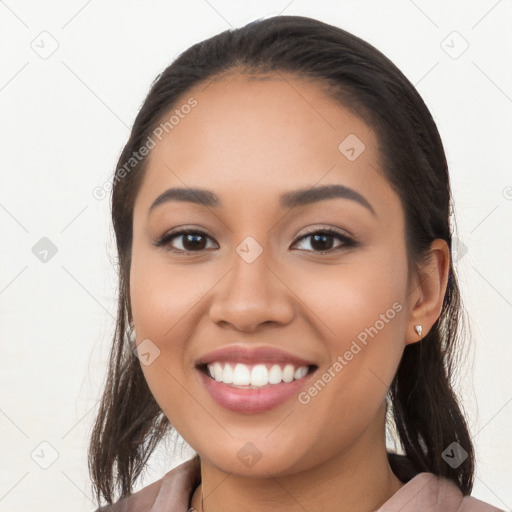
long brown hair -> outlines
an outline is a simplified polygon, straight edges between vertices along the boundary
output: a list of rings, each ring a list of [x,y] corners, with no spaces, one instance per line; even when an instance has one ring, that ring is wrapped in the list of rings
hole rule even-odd
[[[130,160],[147,141],[166,113],[177,106],[177,102],[192,87],[230,71],[260,74],[286,72],[316,81],[336,100],[370,125],[377,132],[383,172],[400,197],[405,213],[407,251],[410,268],[418,269],[434,239],[444,239],[452,248],[452,229],[450,224],[451,194],[446,157],[435,122],[416,89],[392,62],[370,44],[344,30],[310,18],[297,16],[277,16],[252,22],[241,28],[226,31],[190,47],[156,78],[136,118],[129,139],[120,156],[113,179],[112,198],[112,217],[118,253],[119,295],[117,319],[106,384],[92,433],[89,450],[89,469],[97,500],[112,504],[116,493],[121,497],[129,494],[155,448],[172,427],[152,396],[127,336],[128,324],[132,317],[129,299],[133,209],[147,159]],[[402,447],[416,472],[427,471],[452,480],[466,496],[471,493],[474,475],[474,451],[465,419],[453,390],[451,380],[455,368],[462,310],[458,286],[453,266],[450,261],[449,277],[440,317],[426,336],[419,342],[407,345],[389,391],[392,413]],[[442,458],[443,450],[456,441],[468,454],[467,459],[455,468]]]

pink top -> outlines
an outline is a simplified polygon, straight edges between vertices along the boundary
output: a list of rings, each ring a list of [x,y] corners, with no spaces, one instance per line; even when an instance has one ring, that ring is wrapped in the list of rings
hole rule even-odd
[[[470,496],[463,496],[458,487],[450,480],[438,477],[432,473],[422,472],[413,477],[375,512],[504,512],[503,510]],[[194,457],[169,471],[159,480],[145,487],[139,491],[115,503],[110,510],[116,512],[188,512],[190,507],[190,500],[193,493],[200,481],[200,463],[198,458]],[[106,506],[94,512],[101,512],[106,511]]]

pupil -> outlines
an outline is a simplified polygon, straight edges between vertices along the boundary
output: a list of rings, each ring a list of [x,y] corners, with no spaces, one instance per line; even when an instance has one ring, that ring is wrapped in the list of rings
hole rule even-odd
[[[204,238],[202,235],[198,234],[187,234],[185,237],[184,246],[187,250],[202,249],[204,245]],[[201,241],[197,242],[199,241],[197,240],[202,238],[203,239],[201,244]]]
[[[330,239],[329,240],[331,243],[332,241],[333,236],[327,234],[323,235],[315,234],[317,235],[313,235],[313,240],[311,244],[314,249],[317,249],[322,251],[331,249],[330,248],[331,244],[326,244],[330,247],[326,247],[321,243],[325,244],[326,239]],[[316,245],[319,240],[320,242],[320,246]]]

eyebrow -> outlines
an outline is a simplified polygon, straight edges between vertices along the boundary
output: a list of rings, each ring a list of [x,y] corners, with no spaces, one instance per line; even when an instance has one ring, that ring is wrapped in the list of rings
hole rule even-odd
[[[356,191],[346,186],[334,184],[318,187],[301,189],[284,193],[280,195],[280,206],[283,208],[293,208],[307,205],[324,200],[339,198],[355,201],[370,211],[372,215],[376,216],[375,210],[365,197]],[[149,213],[162,204],[173,201],[179,201],[200,204],[209,207],[218,207],[222,206],[222,202],[216,194],[209,190],[197,188],[169,188],[157,197],[149,209]]]

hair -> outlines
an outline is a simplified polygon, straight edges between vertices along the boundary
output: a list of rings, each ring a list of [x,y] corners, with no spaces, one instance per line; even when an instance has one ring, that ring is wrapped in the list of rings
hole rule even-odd
[[[452,249],[451,208],[452,201],[447,163],[441,139],[431,114],[414,86],[390,60],[370,44],[343,29],[307,17],[295,16],[276,16],[254,21],[240,28],[228,30],[196,44],[185,51],[155,79],[136,118],[128,140],[119,158],[111,192],[112,218],[118,254],[118,311],[106,382],[91,436],[89,451],[89,469],[97,501],[113,502],[115,491],[122,497],[128,496],[157,445],[173,428],[152,395],[127,335],[128,325],[132,318],[129,294],[134,202],[146,168],[147,156],[131,162],[132,168],[123,174],[120,170],[146,142],[161,121],[192,88],[231,73],[261,76],[281,73],[317,83],[336,101],[366,122],[376,133],[379,146],[379,168],[400,197],[405,217],[405,235],[409,270],[419,270],[428,256],[431,241],[443,238]],[[450,381],[455,369],[463,310],[452,258],[440,316],[424,338],[406,346],[387,396],[401,447],[415,472],[430,472],[453,481],[465,496],[471,493],[474,475],[474,452],[466,421]],[[453,468],[442,457],[444,450],[455,441],[468,453],[465,462]]]

